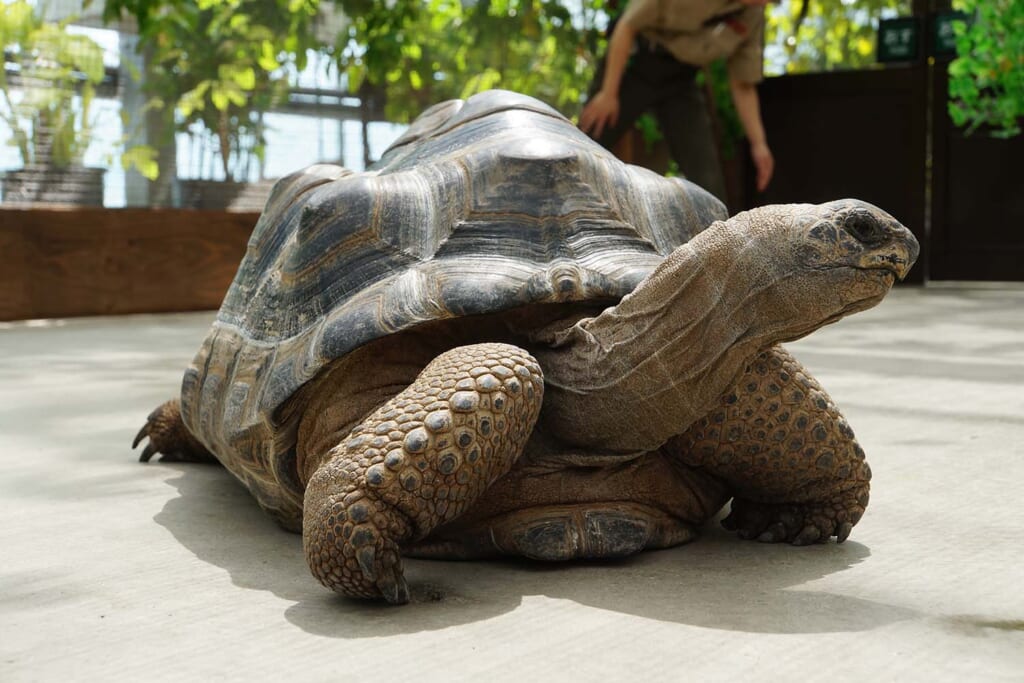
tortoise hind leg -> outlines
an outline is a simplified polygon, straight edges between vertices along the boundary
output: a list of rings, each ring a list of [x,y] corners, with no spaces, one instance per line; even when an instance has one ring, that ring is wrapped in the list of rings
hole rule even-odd
[[[617,501],[613,502],[542,506],[514,511],[472,524],[469,528],[454,530],[410,547],[405,554],[409,556],[428,559],[482,559],[500,556],[520,556],[543,561],[557,561],[607,559],[629,556],[646,549],[666,548],[689,542],[698,536],[694,526],[663,511],[647,505]]]
[[[457,517],[498,477],[507,472],[522,452],[539,414],[544,387],[540,368],[527,352],[506,344],[479,344],[452,349],[433,360],[409,387],[371,414],[329,453],[308,482],[305,496],[303,532],[306,555],[313,574],[327,587],[353,597],[383,597],[394,604],[408,601],[408,590],[401,569],[400,547],[426,537],[434,528]]]
[[[148,462],[155,454],[161,454],[161,462],[185,462],[218,463],[217,459],[191,434],[184,424],[181,416],[179,399],[172,399],[162,404],[150,413],[146,422],[137,434],[132,444],[134,450],[145,437],[149,440],[139,458],[140,462]]]
[[[699,526],[718,512],[728,499],[726,486],[709,474],[684,465],[662,449],[641,455],[620,456],[581,452],[546,441],[542,431],[527,447],[527,451],[510,472],[492,485],[483,499],[456,520],[434,531],[429,537],[405,550],[409,556],[442,559],[473,559],[500,556],[521,556],[543,561],[618,558],[645,550],[670,547],[694,540]]]
[[[863,514],[868,502],[871,471],[850,427],[815,379],[786,351],[777,346],[760,354],[747,365],[733,389],[726,393],[719,406],[669,443],[680,458],[691,466],[699,467],[726,482],[734,493],[731,513],[722,523],[728,529],[736,531],[741,538],[772,542],[788,542],[798,545],[828,541],[833,535],[842,543]]]

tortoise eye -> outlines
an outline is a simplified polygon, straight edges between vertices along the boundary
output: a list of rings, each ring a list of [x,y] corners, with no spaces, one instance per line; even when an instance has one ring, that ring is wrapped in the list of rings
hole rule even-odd
[[[864,213],[857,212],[849,214],[843,224],[843,228],[853,237],[860,242],[867,245],[872,245],[882,243],[886,238],[886,231],[879,221],[872,216]]]

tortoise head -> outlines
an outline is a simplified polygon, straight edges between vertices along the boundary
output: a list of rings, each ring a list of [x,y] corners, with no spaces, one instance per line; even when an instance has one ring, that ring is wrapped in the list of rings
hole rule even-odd
[[[888,213],[868,203],[853,199],[843,199],[816,206],[810,206],[805,216],[800,210],[795,215],[795,228],[806,236],[805,256],[809,265],[828,268],[847,267],[857,270],[892,275],[894,279],[903,279],[916,260],[919,252],[918,242],[911,232]]]
[[[545,429],[568,441],[618,452],[651,451],[710,411],[754,356],[772,345],[800,338],[828,323],[880,302],[896,280],[906,275],[919,251],[913,235],[890,215],[864,202],[844,200],[822,205],[775,205],[752,210],[713,224],[668,255],[627,297],[594,317],[580,321],[559,336],[551,352],[539,350],[536,357],[546,369]]]
[[[782,342],[795,339],[849,314],[872,307],[884,297],[896,281],[904,278],[918,257],[919,245],[912,233],[891,215],[868,203],[851,198],[818,205],[800,204],[761,207],[734,217],[743,243],[734,266],[755,274],[749,294],[762,301],[767,324],[780,332]]]

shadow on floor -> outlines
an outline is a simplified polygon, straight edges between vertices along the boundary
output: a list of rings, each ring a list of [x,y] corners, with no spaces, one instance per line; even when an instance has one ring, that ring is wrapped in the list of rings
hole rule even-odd
[[[294,604],[283,615],[300,629],[319,635],[341,638],[376,637],[438,629],[490,619],[518,608],[526,596],[538,595],[652,619],[707,628],[760,633],[813,633],[863,631],[919,616],[912,610],[808,588],[804,584],[845,570],[870,557],[869,549],[855,542],[796,548],[739,541],[713,524],[691,545],[610,562],[547,564],[522,561],[493,562],[442,562],[406,559],[405,567],[413,598],[412,604],[400,608],[337,597],[319,586],[306,567],[299,536],[281,530],[256,505],[246,490],[221,468],[210,466],[161,465],[179,469],[181,476],[169,481],[179,492],[154,519],[200,559],[228,571],[235,586],[270,592]]]

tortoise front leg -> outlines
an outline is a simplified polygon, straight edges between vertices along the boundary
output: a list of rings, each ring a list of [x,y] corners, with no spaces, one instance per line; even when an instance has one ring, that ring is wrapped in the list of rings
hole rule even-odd
[[[497,478],[507,472],[522,452],[539,414],[543,392],[543,376],[535,360],[524,350],[505,344],[480,344],[452,349],[433,360],[411,385],[354,428],[347,438],[330,452],[308,483],[305,495],[303,533],[306,556],[313,574],[327,587],[353,597],[383,597],[390,603],[408,602],[408,591],[401,567],[400,547],[425,537],[432,529],[460,515]]]
[[[786,541],[799,545],[826,541],[833,535],[842,543],[862,516],[868,503],[871,471],[849,425],[816,380],[785,350],[777,345],[753,358],[717,407],[670,443],[688,465],[698,466],[727,482],[733,489],[732,511],[722,524],[744,538],[768,542]]]

